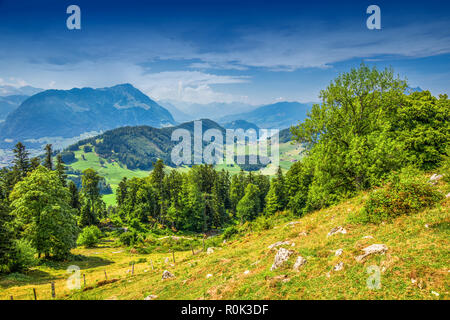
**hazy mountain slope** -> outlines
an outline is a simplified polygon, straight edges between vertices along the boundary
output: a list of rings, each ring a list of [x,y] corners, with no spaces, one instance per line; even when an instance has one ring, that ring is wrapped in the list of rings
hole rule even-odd
[[[195,116],[193,116],[180,110],[172,103],[166,100],[162,100],[158,101],[158,105],[159,104],[168,110],[172,115],[176,122],[184,122],[188,121],[195,120]]]
[[[67,138],[76,136],[89,131],[102,131],[128,125],[148,125],[159,127],[174,124],[175,122],[170,112],[166,110],[130,84],[124,84],[108,88],[95,89],[89,88],[65,90],[48,90],[37,94],[27,99],[14,111],[9,115],[0,130],[0,137],[14,140],[35,139],[43,137],[62,137]]]
[[[232,102],[228,103],[222,102],[214,102],[206,104],[193,103],[178,101],[167,100],[164,102],[168,102],[175,106],[176,108],[185,114],[189,115],[190,120],[205,118],[211,119],[215,121],[222,117],[233,114],[237,113],[248,112],[257,108],[256,106],[240,102]]]
[[[234,129],[232,130],[241,129],[246,130],[250,129],[254,129],[257,133],[259,131],[259,127],[256,125],[247,121],[243,120],[236,120],[225,124],[222,126],[226,129]]]
[[[0,120],[4,120],[7,116],[10,113],[20,106],[21,103],[26,100],[29,96],[25,95],[12,95],[10,96],[3,96],[5,97],[0,96]]]
[[[309,104],[304,104],[296,102],[281,102],[263,106],[249,112],[230,115],[220,118],[219,123],[227,123],[236,120],[245,120],[254,124],[263,129],[281,129],[295,125],[304,120],[311,105]]]

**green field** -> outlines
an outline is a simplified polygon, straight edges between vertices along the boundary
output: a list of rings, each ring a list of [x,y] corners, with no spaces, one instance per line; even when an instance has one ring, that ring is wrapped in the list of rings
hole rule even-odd
[[[134,170],[129,170],[124,166],[116,162],[109,162],[101,158],[94,152],[89,152],[87,153],[81,150],[79,150],[74,153],[77,161],[69,165],[69,166],[75,170],[83,171],[88,168],[91,168],[97,171],[99,175],[105,178],[107,183],[110,184],[114,193],[119,183],[123,177],[131,178],[134,177],[142,178],[148,175],[150,171]],[[103,195],[103,199],[107,205],[115,205],[115,194]]]

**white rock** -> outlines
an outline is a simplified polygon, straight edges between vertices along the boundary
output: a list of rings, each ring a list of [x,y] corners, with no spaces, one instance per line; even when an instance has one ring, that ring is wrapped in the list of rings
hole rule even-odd
[[[169,263],[169,259],[167,256],[164,261],[165,264],[168,264]]]
[[[251,271],[247,270],[245,271],[244,272],[245,276],[246,275],[250,273],[250,272]]]
[[[275,256],[274,262],[272,266],[271,265],[271,270],[274,270],[278,268],[288,260],[290,256],[291,255],[295,252],[284,248],[279,248],[277,253]]]
[[[305,231],[303,231],[299,233],[299,236],[307,236],[307,232]]]
[[[411,278],[411,283],[414,284],[418,281],[417,280],[413,278]]]
[[[361,239],[373,239],[373,236],[369,235],[367,236],[365,236]]]
[[[206,277],[207,279],[212,277],[214,275],[210,274],[207,274]]]
[[[285,227],[289,226],[293,226],[302,222],[298,221],[294,221],[292,222],[291,222],[285,225],[287,226]]]
[[[431,293],[438,297],[441,295],[437,292],[433,291],[431,291]]]
[[[344,266],[343,262],[340,262],[334,266],[333,269],[334,271],[338,271],[342,270]]]
[[[307,260],[301,256],[297,257],[296,261],[293,267],[294,270],[297,271],[298,271],[300,267],[301,267],[307,263]]]
[[[388,249],[389,248],[385,245],[383,244],[374,244],[372,245],[367,247],[363,249],[364,253],[363,255],[358,256],[355,258],[358,262],[362,262],[364,258],[365,258],[370,255],[379,253],[384,254]]]
[[[437,181],[441,180],[444,176],[441,174],[435,174],[437,173],[433,174],[430,178],[430,181]]]
[[[147,296],[144,300],[153,300],[157,298],[159,296],[155,295],[151,295]]]
[[[443,175],[434,174],[430,177],[429,182],[432,183],[433,185],[437,184],[438,181],[443,178]]]
[[[343,253],[343,249],[339,249],[335,251],[335,256],[339,256]]]
[[[166,270],[163,273],[162,277],[163,281],[165,279],[174,278],[175,276],[170,272]]]
[[[292,243],[289,241],[279,241],[273,244],[268,246],[268,249],[273,249],[280,246],[285,245],[289,245]]]
[[[429,228],[429,225],[427,224],[425,224],[425,228]]]
[[[338,233],[345,234],[347,233],[347,230],[344,228],[340,226],[333,228],[327,235],[327,237],[331,236]]]
[[[210,247],[209,249],[208,247],[206,253],[209,254],[210,254],[214,253],[214,249]]]

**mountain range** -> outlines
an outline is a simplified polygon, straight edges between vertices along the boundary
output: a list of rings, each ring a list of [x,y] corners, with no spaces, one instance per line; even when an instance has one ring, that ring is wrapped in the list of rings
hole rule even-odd
[[[92,131],[103,131],[124,126],[149,125],[155,127],[160,127],[174,125],[175,121],[169,111],[161,106],[130,84],[124,84],[111,87],[98,89],[88,88],[65,90],[47,90],[34,95],[27,99],[17,108],[9,114],[0,128],[0,138],[11,143],[28,139],[39,139],[45,137],[56,137],[71,138]]]
[[[19,87],[8,85],[0,85],[0,96],[22,95],[29,96],[36,94],[42,91],[44,91],[44,89],[36,88],[28,85],[26,86]]]
[[[194,120],[204,118],[212,119],[216,121],[221,117],[234,114],[251,111],[257,108],[257,106],[252,105],[240,102],[214,102],[205,104],[184,102],[185,101],[161,100],[157,102],[167,108],[173,114],[175,119],[180,115],[180,122]]]
[[[299,121],[303,121],[306,117],[308,112],[312,105],[311,103],[287,102],[280,102],[272,104],[259,107],[251,111],[247,112],[230,115],[222,117],[217,121],[221,124],[223,124],[238,120],[244,120],[257,126],[263,129],[284,129],[293,125],[297,125]]]

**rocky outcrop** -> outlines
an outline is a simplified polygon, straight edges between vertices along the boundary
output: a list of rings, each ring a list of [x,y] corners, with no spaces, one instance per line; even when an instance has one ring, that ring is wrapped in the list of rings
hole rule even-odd
[[[274,270],[278,268],[284,264],[294,252],[295,251],[284,249],[286,248],[280,248],[277,253],[275,257],[274,262],[271,268],[271,270]]]
[[[361,250],[365,251],[363,252],[365,253],[355,258],[358,262],[362,262],[367,256],[374,254],[384,254],[388,249],[388,247],[386,245],[382,244],[374,244],[372,245],[367,247]]]
[[[294,272],[295,271],[299,271],[300,267],[301,267],[307,263],[307,260],[301,256],[299,256],[296,261],[293,267]]]
[[[162,278],[162,280],[173,278],[175,277],[172,273],[167,270],[166,269],[163,273]]]
[[[340,226],[333,228],[327,235],[327,237],[340,233],[342,234],[346,234],[347,232],[347,230],[341,226]]]

